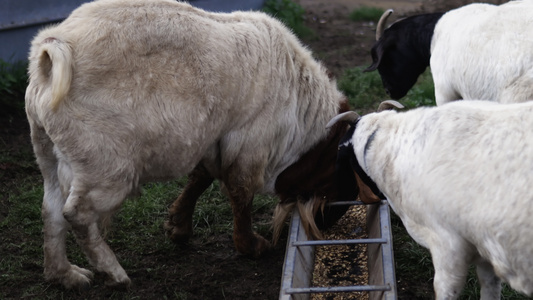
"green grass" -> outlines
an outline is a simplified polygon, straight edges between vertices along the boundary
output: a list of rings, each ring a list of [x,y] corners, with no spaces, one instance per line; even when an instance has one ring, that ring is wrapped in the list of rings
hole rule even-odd
[[[311,38],[315,35],[312,30],[305,26],[304,21],[305,10],[298,4],[293,1],[289,0],[269,0],[265,2],[262,11],[280,20],[289,28],[300,38]]]
[[[10,114],[17,113],[24,113],[24,97],[23,97],[26,87],[28,78],[27,75],[27,63],[23,62],[8,63],[0,59],[0,117],[5,117]]]
[[[375,22],[379,21],[379,20],[381,16],[384,12],[384,10],[380,8],[374,7],[364,6],[360,6],[362,7],[357,8],[351,12],[349,16],[350,20],[355,21],[370,21]]]
[[[364,73],[361,67],[346,70],[343,75],[338,81],[338,88],[348,97],[351,107],[361,114],[361,110],[369,109],[373,109],[375,110],[380,101],[388,99],[386,94],[383,88],[379,74],[376,72],[372,72]]]
[[[9,63],[1,59],[0,60],[0,93],[5,93],[12,94],[18,91],[24,90],[26,85],[27,79],[27,64],[21,61],[13,63]]]
[[[363,72],[364,68],[360,67],[356,67],[345,71],[345,72],[338,81],[338,87],[349,99],[350,105],[359,113],[371,111],[375,111],[380,102],[391,98],[385,92],[378,72]],[[420,76],[417,83],[400,102],[409,109],[421,106],[435,106],[433,81],[429,69]]]
[[[406,107],[410,109],[422,106],[435,106],[435,97],[434,86],[432,77],[431,73],[428,68],[419,78],[417,82],[413,88],[411,88],[405,97],[400,100]]]
[[[41,236],[42,225],[40,209],[43,189],[41,185],[35,185],[29,181],[24,181],[17,186],[17,190],[9,194],[7,198],[7,203],[2,203],[9,208],[7,216],[0,223],[0,243],[2,246],[2,255],[0,259],[0,288],[10,282],[14,284],[26,275],[21,269],[26,264],[41,264],[41,260],[35,258],[42,257],[42,242],[40,238],[32,238]],[[10,253],[10,256],[6,256],[5,253]]]
[[[127,270],[133,270],[138,263],[139,255],[149,255],[155,252],[171,253],[176,251],[176,246],[164,236],[162,225],[166,219],[168,207],[180,193],[186,182],[186,176],[175,181],[146,184],[143,188],[143,195],[134,199],[127,199],[114,217],[105,239],[117,255],[122,266]],[[41,206],[43,194],[42,184],[28,180],[13,188],[5,204],[9,209],[7,215],[0,223],[0,241],[3,253],[11,253],[0,258],[0,290],[5,286],[12,286],[30,277],[41,276],[43,259],[42,248],[42,233]],[[214,183],[199,199],[193,218],[195,243],[207,243],[211,237],[221,235],[231,236],[233,228],[233,216],[229,201],[220,190],[218,183]],[[254,216],[271,214],[277,200],[271,197],[255,196],[253,208]],[[89,265],[85,256],[76,244],[73,236],[69,234],[67,241],[68,256],[72,263],[83,266]],[[269,222],[254,222],[254,229],[267,238],[271,237]],[[42,294],[48,284],[43,281],[25,291],[26,295]],[[152,272],[161,268],[170,268],[166,265],[153,265]],[[177,291],[176,295],[177,299],[188,299]],[[55,290],[49,297],[60,296],[53,293],[64,293],[60,290]]]

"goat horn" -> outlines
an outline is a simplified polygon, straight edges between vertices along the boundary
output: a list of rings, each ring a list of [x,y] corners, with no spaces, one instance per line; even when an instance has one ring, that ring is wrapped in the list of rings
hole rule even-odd
[[[393,9],[389,9],[385,11],[380,18],[376,29],[376,41],[378,41],[381,37],[382,36],[385,29],[386,22],[389,16],[393,13]]]
[[[402,104],[397,101],[393,100],[384,100],[386,101],[382,101],[379,106],[377,111],[380,112],[385,110],[396,109],[403,109],[404,107]]]
[[[352,111],[348,111],[338,115],[331,119],[326,126],[326,130],[327,129],[331,127],[337,123],[339,121],[346,121],[352,123],[359,118],[359,116],[356,112]]]

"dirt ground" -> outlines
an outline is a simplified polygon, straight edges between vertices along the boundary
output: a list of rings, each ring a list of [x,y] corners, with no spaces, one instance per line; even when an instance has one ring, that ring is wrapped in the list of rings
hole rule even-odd
[[[230,235],[213,237],[213,243],[200,245],[192,243],[191,247],[176,249],[176,253],[162,253],[157,251],[141,257],[134,269],[127,270],[133,281],[133,293],[140,299],[155,299],[176,298],[172,291],[178,285],[190,295],[190,299],[278,299],[286,239],[285,237],[271,253],[262,259],[254,260],[240,256],[235,252]],[[361,5],[374,6],[396,9],[392,19],[423,12],[444,11],[473,1],[453,0],[429,0],[423,1],[405,0],[401,1],[363,0],[298,0],[306,10],[306,23],[316,34],[316,38],[304,41],[315,54],[330,70],[338,78],[344,69],[359,66],[368,66],[370,59],[369,52],[374,40],[375,24],[367,22],[353,22],[348,19],[349,12]],[[17,119],[9,122],[2,120],[0,124],[2,139],[7,142],[6,147],[14,147],[18,149],[30,149],[28,126],[24,119]],[[30,265],[23,268],[33,268],[36,275],[22,282],[18,286],[5,287],[4,294],[13,299],[22,297],[19,291],[42,282],[42,265]],[[100,285],[83,294],[73,292],[65,295],[69,298],[80,298],[101,299],[109,297],[113,292]],[[412,299],[408,290],[418,285],[405,280],[398,285],[400,299]],[[169,267],[168,272],[161,271],[155,274],[146,271],[150,266],[164,264],[171,266],[179,266],[179,277],[176,267]],[[11,172],[15,173],[12,165],[0,165],[3,178],[9,178]],[[31,176],[39,176],[36,168],[29,167],[27,173]],[[0,215],[7,213],[4,206],[0,211]],[[0,257],[9,254],[2,251],[0,246]],[[49,289],[61,289],[57,285]]]

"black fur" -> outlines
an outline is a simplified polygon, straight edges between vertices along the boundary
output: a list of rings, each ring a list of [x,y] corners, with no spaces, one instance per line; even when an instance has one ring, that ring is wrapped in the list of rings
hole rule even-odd
[[[351,161],[355,159],[355,157],[352,144],[350,140],[354,132],[356,123],[350,126],[350,128],[340,141],[337,156],[336,166],[337,180],[339,188],[339,201],[352,201],[356,199],[359,191],[355,178],[354,171],[351,166]]]
[[[358,175],[361,180],[371,189],[373,193],[381,199],[385,199],[385,197],[374,182],[366,173],[359,164],[354,152],[353,146],[351,141],[359,120],[359,119],[352,124],[350,124],[350,128],[341,140],[340,139],[336,166],[338,175],[339,197],[339,201],[348,201],[354,199],[354,190],[357,196],[358,186],[353,186],[353,183],[356,182],[354,172]],[[375,133],[370,138],[366,145],[369,145]]]
[[[348,157],[345,156],[351,152],[353,155],[353,151],[347,151],[346,147],[339,147],[336,159],[335,167],[336,187],[338,190],[338,194],[337,201],[354,201],[357,197],[359,193],[359,189],[353,172],[349,164],[344,163]],[[337,220],[343,216],[349,207],[344,205],[337,205],[335,206],[325,206],[323,213],[318,213],[315,217],[315,222],[318,228],[322,230],[331,227]],[[342,145],[347,137],[353,135],[354,128],[352,125],[348,130],[341,138],[338,145]]]
[[[420,74],[422,74],[429,65],[430,59],[430,48],[435,26],[444,13],[434,13],[413,16],[399,21],[393,24],[385,30],[380,40],[376,42],[371,51],[373,62],[365,71],[373,71],[377,69],[381,77],[385,90],[390,97],[397,100],[405,96],[416,82]]]

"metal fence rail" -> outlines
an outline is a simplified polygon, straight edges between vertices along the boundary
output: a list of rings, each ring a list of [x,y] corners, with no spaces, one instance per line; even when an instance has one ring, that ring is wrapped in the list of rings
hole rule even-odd
[[[387,200],[377,205],[367,205],[367,225],[369,238],[364,239],[330,240],[319,240],[309,241],[301,225],[299,213],[295,211],[292,215],[287,245],[279,300],[308,299],[312,293],[336,293],[359,292],[369,292],[370,300],[379,299],[393,300],[397,299],[396,284],[394,269],[392,238],[390,220],[390,211]],[[311,286],[312,274],[314,266],[314,251],[316,246],[346,245],[349,244],[368,244],[368,258],[369,280],[368,285],[340,286],[316,287]],[[360,201],[351,201],[334,204],[338,205],[365,205]]]
[[[0,0],[0,59],[9,62],[26,61],[28,56],[30,42],[40,29],[50,24],[61,22],[76,8],[82,4],[94,0]],[[265,0],[187,0],[192,5],[209,11],[224,12],[228,12],[236,10],[258,10],[263,7]]]

